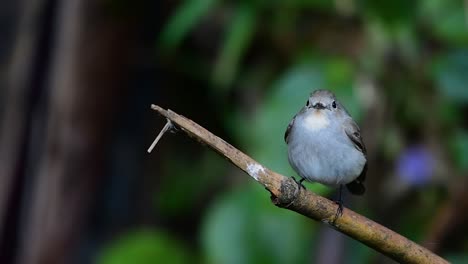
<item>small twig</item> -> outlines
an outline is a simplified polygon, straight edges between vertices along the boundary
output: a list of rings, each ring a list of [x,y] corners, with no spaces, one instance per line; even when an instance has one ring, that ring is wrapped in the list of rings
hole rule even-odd
[[[168,130],[172,127],[172,122],[168,119],[167,118],[167,122],[163,128],[152,143],[150,147],[148,148],[147,152],[150,153],[154,148],[163,135]]]
[[[419,263],[423,264],[438,263],[448,263],[447,261],[423,247],[385,227],[344,207],[341,216],[335,219],[338,204],[307,190],[298,191],[298,185],[291,177],[287,177],[270,170],[247,155],[191,120],[184,117],[170,110],[166,110],[156,105],[150,107],[169,120],[188,135],[211,148],[252,177],[266,188],[271,194],[273,203],[280,207],[295,211],[305,216],[330,225],[335,229],[351,237],[401,263]]]

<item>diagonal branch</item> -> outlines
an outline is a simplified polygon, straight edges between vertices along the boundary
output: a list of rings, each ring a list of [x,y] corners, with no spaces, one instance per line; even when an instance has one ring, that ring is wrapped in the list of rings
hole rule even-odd
[[[254,160],[250,157],[196,123],[170,110],[166,110],[156,105],[150,107],[166,118],[175,126],[179,128],[191,137],[213,149],[236,166],[248,174],[270,191],[272,201],[275,205],[295,211],[305,216],[327,224],[339,231],[357,240],[391,258],[401,263],[449,263],[432,252],[387,228],[348,209],[344,208],[342,216],[335,220],[337,204],[325,198],[303,189],[299,189],[294,180],[270,170]]]

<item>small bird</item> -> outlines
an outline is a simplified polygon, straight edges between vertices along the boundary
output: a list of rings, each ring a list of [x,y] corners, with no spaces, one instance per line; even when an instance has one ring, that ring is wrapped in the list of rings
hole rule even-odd
[[[294,117],[287,127],[284,138],[288,148],[288,155],[289,163],[302,179],[298,183],[301,187],[304,180],[311,182],[316,182],[333,187],[339,186],[339,193],[337,217],[341,215],[343,207],[341,197],[342,186],[345,185],[352,194],[361,195],[365,192],[364,182],[366,177],[367,165],[366,149],[362,139],[359,127],[333,93],[327,90],[315,90],[310,96],[305,105]]]

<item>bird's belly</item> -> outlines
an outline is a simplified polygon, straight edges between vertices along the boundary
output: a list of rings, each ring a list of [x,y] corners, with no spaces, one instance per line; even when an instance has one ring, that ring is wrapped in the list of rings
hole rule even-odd
[[[347,144],[344,139],[341,140],[331,139],[322,133],[316,133],[312,136],[304,133],[302,137],[295,137],[295,141],[288,143],[288,153],[289,161],[292,166],[299,175],[309,181],[316,182],[332,186],[349,183],[358,177],[362,171],[367,160],[362,153],[354,147],[352,143]]]

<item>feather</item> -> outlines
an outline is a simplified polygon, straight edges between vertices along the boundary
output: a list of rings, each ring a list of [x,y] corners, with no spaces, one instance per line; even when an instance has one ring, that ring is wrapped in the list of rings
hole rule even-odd
[[[367,159],[367,152],[361,136],[360,130],[357,124],[349,117],[346,127],[345,125],[345,132],[348,137],[354,144],[355,148],[362,152]],[[347,184],[346,186],[351,193],[356,195],[360,195],[364,194],[365,190],[364,182],[366,178],[367,168],[367,161],[360,175],[352,182]]]

